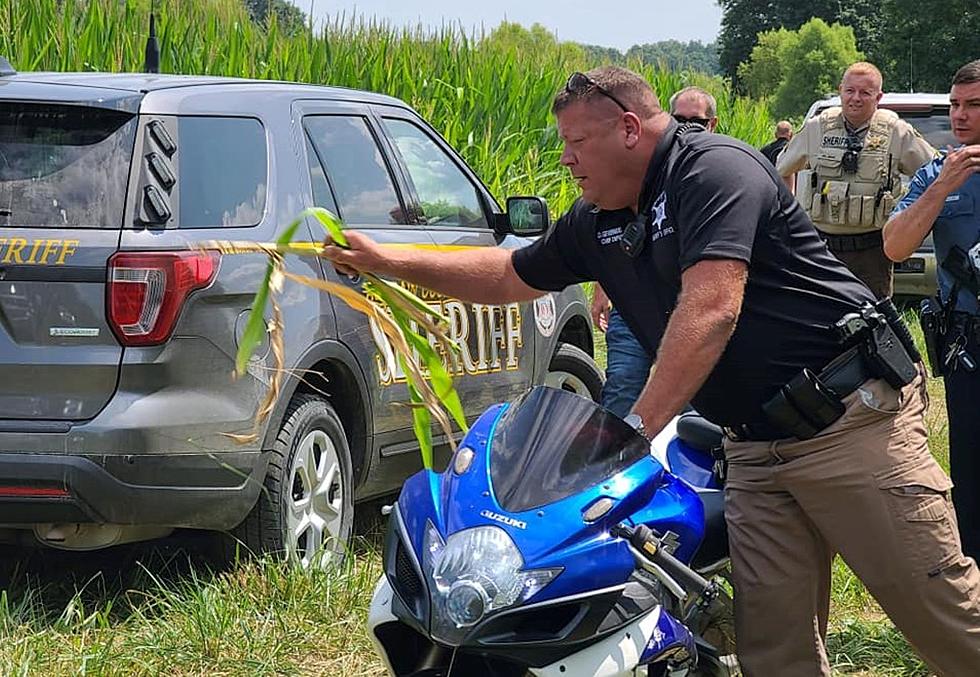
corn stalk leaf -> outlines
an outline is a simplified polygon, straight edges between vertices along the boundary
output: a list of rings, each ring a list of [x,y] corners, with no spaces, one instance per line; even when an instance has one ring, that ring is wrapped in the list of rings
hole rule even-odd
[[[277,259],[281,261],[281,255],[269,253],[269,261],[261,284],[253,302],[245,329],[239,343],[239,347],[236,356],[236,371],[238,375],[243,375],[249,360],[254,352],[263,341],[267,332],[267,326],[265,320],[265,308],[268,302],[270,288]],[[302,221],[302,215],[289,224],[275,243],[281,246],[290,243]]]
[[[423,313],[431,316],[438,321],[444,321],[444,318],[410,291],[399,285],[374,275],[368,275],[366,277],[374,286],[377,292],[381,294],[383,289],[392,295],[384,297],[389,306],[397,304],[401,306],[407,304],[411,307]]]
[[[263,341],[267,332],[264,316],[270,290],[270,284],[274,263],[270,258],[261,284],[254,298],[247,323],[241,338],[236,356],[236,371],[238,375],[244,374],[250,357]]]
[[[440,356],[429,341],[418,333],[411,330],[411,322],[407,313],[388,297],[385,292],[381,292],[382,297],[388,305],[396,322],[402,328],[409,343],[418,353],[427,370],[432,383],[432,388],[441,405],[451,414],[463,431],[468,429],[458,394],[453,386],[452,378],[445,367]]]
[[[431,414],[425,406],[412,406],[413,429],[420,447],[420,451],[424,468],[429,469],[433,468],[433,445],[431,427]],[[415,405],[424,405],[423,397],[410,381],[407,385],[410,398]],[[407,374],[408,370],[404,357],[399,354],[399,360],[402,364],[403,371]]]
[[[424,467],[431,469],[433,462],[432,419],[439,425],[454,449],[452,423],[447,412],[463,432],[467,430],[465,416],[451,376],[433,342],[441,346],[447,358],[460,347],[447,336],[447,322],[441,315],[404,287],[371,274],[365,274],[364,294],[348,287],[317,278],[294,274],[285,269],[285,254],[320,255],[324,249],[322,244],[291,241],[305,216],[314,216],[337,245],[347,246],[342,223],[330,211],[320,208],[305,209],[284,231],[275,243],[224,241],[205,243],[204,248],[216,248],[224,254],[264,253],[269,259],[262,284],[256,294],[236,358],[236,371],[242,374],[253,352],[262,342],[268,332],[275,365],[268,392],[259,406],[252,431],[246,434],[226,434],[231,438],[242,443],[257,440],[261,424],[270,413],[279,395],[282,375],[285,371],[282,317],[277,297],[286,279],[331,293],[372,320],[390,343],[405,376],[415,435],[419,443]],[[263,313],[271,298],[273,317],[266,323]]]
[[[319,207],[313,207],[304,211],[303,215],[309,214],[315,217],[321,224],[327,233],[338,246],[347,247],[348,243],[346,237],[343,232],[343,225],[339,218],[327,209]]]

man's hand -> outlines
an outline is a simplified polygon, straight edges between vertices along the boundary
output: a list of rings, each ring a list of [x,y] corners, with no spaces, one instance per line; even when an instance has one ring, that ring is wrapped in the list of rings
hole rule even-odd
[[[343,233],[347,239],[348,247],[342,247],[335,244],[332,239],[328,236],[324,243],[323,257],[331,261],[338,272],[345,275],[353,276],[363,272],[385,273],[389,261],[385,251],[368,236],[353,230],[347,230]]]
[[[947,195],[956,191],[965,183],[968,178],[980,170],[980,145],[973,144],[955,150],[948,146],[948,153],[943,163],[940,173],[935,180],[935,184],[940,184]]]
[[[594,289],[594,295],[590,310],[593,323],[595,327],[603,333],[607,331],[609,312],[612,307],[608,298],[600,284],[596,283]]]

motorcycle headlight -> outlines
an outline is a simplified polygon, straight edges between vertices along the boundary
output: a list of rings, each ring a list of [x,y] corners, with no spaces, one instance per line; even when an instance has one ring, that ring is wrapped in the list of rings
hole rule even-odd
[[[433,584],[430,588],[432,597],[432,635],[445,643],[455,645],[461,642],[469,628],[494,611],[522,603],[538,592],[560,573],[561,568],[525,570],[523,558],[510,536],[501,528],[494,526],[477,527],[456,532],[445,541],[430,521],[426,527],[423,549],[423,565]]]

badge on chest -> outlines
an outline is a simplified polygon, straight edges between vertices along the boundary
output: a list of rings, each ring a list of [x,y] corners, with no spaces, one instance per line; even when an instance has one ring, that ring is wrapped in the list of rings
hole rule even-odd
[[[654,243],[663,237],[674,233],[674,227],[668,223],[666,193],[662,191],[649,210],[642,212],[625,226],[620,242],[625,253],[632,258],[638,257],[643,251],[647,242]]]

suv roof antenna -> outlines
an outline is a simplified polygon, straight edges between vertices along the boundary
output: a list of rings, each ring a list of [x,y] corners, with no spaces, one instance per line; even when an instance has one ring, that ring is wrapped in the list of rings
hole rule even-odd
[[[149,73],[159,73],[160,51],[156,35],[155,22],[155,17],[151,8],[150,18],[149,35],[145,49],[145,55],[144,72]]]
[[[5,57],[0,56],[0,77],[14,75],[16,75],[16,71]]]

